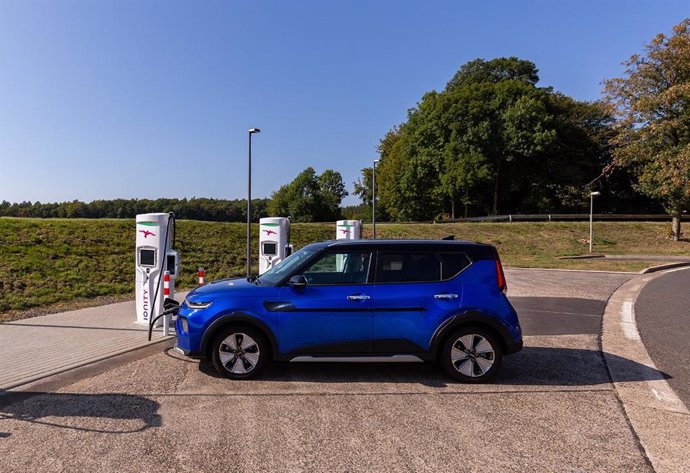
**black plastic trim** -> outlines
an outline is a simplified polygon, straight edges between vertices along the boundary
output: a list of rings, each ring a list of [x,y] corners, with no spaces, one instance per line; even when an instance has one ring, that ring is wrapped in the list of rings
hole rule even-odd
[[[362,356],[363,353],[371,353],[373,350],[373,340],[356,340],[358,341],[341,342],[325,344],[313,345],[294,350],[283,356],[290,358],[298,356],[342,356],[345,354],[356,356]]]
[[[267,301],[262,305],[270,312],[317,312],[332,313],[355,312],[373,312],[377,311],[386,312],[422,312],[427,310],[423,307],[406,307],[384,308],[359,307],[345,308],[300,308],[289,302],[279,301]]]
[[[255,318],[239,312],[233,312],[222,316],[213,321],[205,331],[202,337],[199,356],[206,357],[208,352],[209,347],[217,330],[228,324],[239,322],[254,326],[263,332],[268,339],[271,346],[274,358],[278,353],[278,345],[277,340],[271,329],[263,322]]]
[[[374,342],[374,351],[379,354],[384,353],[407,354],[417,354],[425,351],[424,348],[407,339],[376,339]]]
[[[517,342],[513,341],[507,328],[499,321],[496,318],[484,313],[476,311],[469,311],[452,317],[443,323],[436,331],[432,337],[431,342],[431,353],[435,359],[442,340],[449,332],[462,326],[471,325],[475,325],[487,327],[495,333],[498,337],[505,354],[510,354],[521,350],[522,346],[522,339]]]

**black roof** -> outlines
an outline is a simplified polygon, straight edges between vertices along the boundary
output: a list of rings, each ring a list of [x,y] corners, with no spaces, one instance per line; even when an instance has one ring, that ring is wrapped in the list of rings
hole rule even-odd
[[[419,251],[424,249],[433,250],[456,250],[466,252],[473,260],[484,259],[494,259],[496,250],[492,245],[470,241],[456,240],[400,239],[375,240],[365,239],[358,240],[331,240],[315,243],[309,246],[316,246],[322,248],[357,247],[369,249],[391,249]]]

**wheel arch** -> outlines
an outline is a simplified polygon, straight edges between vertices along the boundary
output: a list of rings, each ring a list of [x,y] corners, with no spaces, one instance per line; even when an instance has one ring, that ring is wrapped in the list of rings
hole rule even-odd
[[[431,357],[435,360],[438,356],[438,352],[444,341],[452,332],[460,328],[469,326],[481,328],[490,332],[496,337],[500,344],[503,353],[508,354],[508,331],[495,317],[479,311],[468,311],[452,317],[445,321],[434,334],[431,341]]]
[[[203,356],[210,359],[210,355],[209,351],[211,348],[212,342],[216,334],[221,330],[232,325],[242,325],[249,326],[258,330],[265,336],[269,343],[271,350],[271,357],[275,358],[278,353],[278,344],[275,335],[266,323],[252,316],[239,312],[233,312],[221,316],[212,322],[204,332],[201,343],[200,351]]]

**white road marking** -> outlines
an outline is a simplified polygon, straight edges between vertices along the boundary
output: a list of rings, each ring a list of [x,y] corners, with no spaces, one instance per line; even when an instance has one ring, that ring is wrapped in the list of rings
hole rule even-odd
[[[635,322],[634,305],[634,300],[627,300],[623,301],[621,309],[621,327],[626,338],[630,340],[640,341],[641,338]]]

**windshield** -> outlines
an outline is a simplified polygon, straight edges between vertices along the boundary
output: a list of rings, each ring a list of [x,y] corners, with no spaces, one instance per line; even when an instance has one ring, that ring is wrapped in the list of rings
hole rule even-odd
[[[319,251],[319,248],[310,245],[299,250],[280,262],[275,266],[264,273],[258,278],[259,284],[275,285],[293,270]]]

